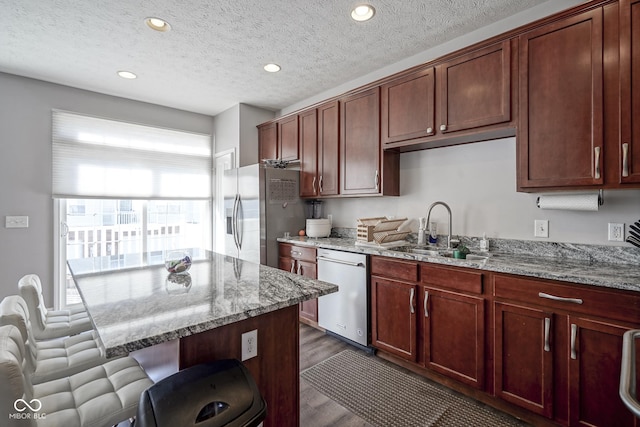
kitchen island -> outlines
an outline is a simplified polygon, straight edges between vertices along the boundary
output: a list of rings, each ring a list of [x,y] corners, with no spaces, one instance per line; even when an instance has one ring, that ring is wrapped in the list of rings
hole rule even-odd
[[[265,426],[297,426],[299,422],[299,366],[298,303],[337,291],[337,286],[209,251],[191,249],[192,266],[187,274],[177,275],[168,273],[164,266],[164,254],[152,255],[138,254],[69,260],[68,265],[107,356],[112,357],[132,353],[137,354],[146,353],[145,360],[173,358],[178,370],[204,362],[226,358],[241,358],[241,334],[257,329],[257,356],[244,361],[267,403],[268,413]]]

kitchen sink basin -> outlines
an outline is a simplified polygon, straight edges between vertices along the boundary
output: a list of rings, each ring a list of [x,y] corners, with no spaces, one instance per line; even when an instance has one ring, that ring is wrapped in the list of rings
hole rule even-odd
[[[486,254],[476,254],[472,253],[468,254],[465,259],[455,258],[452,250],[424,247],[405,246],[392,249],[392,250],[407,253],[411,253],[420,255],[424,255],[432,257],[441,257],[446,258],[452,261],[458,261],[462,262],[469,261],[485,261],[492,255]]]

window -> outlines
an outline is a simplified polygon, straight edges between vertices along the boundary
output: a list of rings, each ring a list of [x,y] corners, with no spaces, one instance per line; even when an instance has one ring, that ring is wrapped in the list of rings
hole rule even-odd
[[[56,298],[58,307],[81,302],[66,266],[67,259],[107,256],[120,266],[125,258],[138,255],[162,259],[164,253],[173,249],[193,247],[211,249],[211,189],[212,149],[210,136],[115,121],[58,111],[53,111],[53,169],[52,192],[58,206],[60,228],[58,233]]]

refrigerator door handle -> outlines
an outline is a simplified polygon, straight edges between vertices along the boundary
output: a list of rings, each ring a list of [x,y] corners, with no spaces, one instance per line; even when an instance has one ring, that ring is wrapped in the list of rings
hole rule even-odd
[[[239,251],[238,236],[238,229],[237,231],[238,224],[237,220],[238,208],[239,194],[236,194],[235,196],[232,215],[232,232],[235,246]]]
[[[243,220],[244,218],[242,206],[242,199],[240,194],[237,194],[237,199],[236,222],[236,234],[238,251],[242,249],[243,231]]]

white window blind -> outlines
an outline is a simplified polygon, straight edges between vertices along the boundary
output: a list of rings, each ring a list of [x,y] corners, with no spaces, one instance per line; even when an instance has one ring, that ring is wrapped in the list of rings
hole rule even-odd
[[[79,198],[166,199],[211,199],[212,144],[211,136],[111,120],[54,110],[52,133],[53,166],[52,189],[54,198]]]

